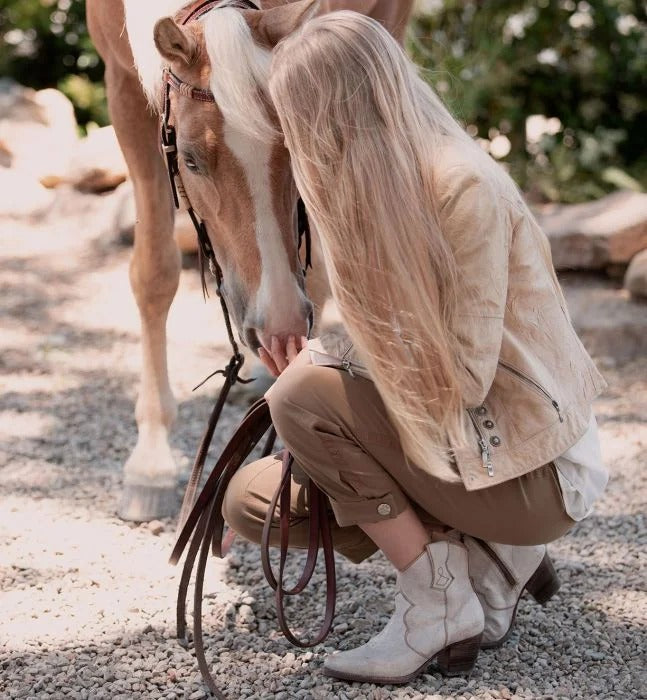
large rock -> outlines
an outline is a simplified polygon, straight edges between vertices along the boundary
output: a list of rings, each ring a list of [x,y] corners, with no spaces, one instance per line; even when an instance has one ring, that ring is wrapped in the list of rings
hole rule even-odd
[[[128,169],[112,126],[108,126],[92,130],[87,137],[80,141],[72,156],[68,180],[73,185],[81,191],[98,193],[114,189],[126,180],[128,176]]]
[[[181,210],[176,213],[174,235],[176,241],[182,253],[197,254],[198,250],[198,243],[197,234],[192,222],[187,211]]]
[[[628,263],[636,253],[647,247],[647,194],[625,191],[619,191],[593,202],[574,205],[549,205],[536,212],[537,218],[550,240],[554,266],[559,270],[574,269],[599,270],[614,265]]]
[[[615,364],[622,364],[631,360],[647,356],[647,315],[644,303],[630,300],[628,292],[620,287],[617,282],[597,275],[578,273],[566,273],[559,276],[574,326],[585,347],[596,359]]]
[[[114,230],[118,238],[125,243],[131,243],[133,239],[136,220],[136,212],[132,182],[128,180],[122,184],[113,192],[108,195],[114,207]],[[182,253],[197,254],[197,236],[189,215],[185,210],[177,211],[175,218],[174,237]]]
[[[72,103],[59,91],[51,89],[37,91],[23,87],[11,80],[2,78],[0,82],[0,164],[40,181],[44,185],[51,187],[64,180],[69,168],[71,156],[78,142],[77,128]]]
[[[34,177],[30,174],[7,168],[0,167],[0,219],[5,218],[15,219],[22,218],[28,219],[40,217],[46,213],[53,203],[55,196],[54,191],[46,188]]]
[[[624,283],[625,288],[630,292],[633,297],[640,298],[647,298],[647,248],[634,256],[631,261],[626,273]]]

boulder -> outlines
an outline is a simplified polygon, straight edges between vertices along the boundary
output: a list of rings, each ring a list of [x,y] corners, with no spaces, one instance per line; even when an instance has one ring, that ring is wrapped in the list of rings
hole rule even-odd
[[[79,142],[72,156],[68,178],[68,182],[81,191],[99,193],[114,189],[128,178],[127,166],[112,126],[93,129],[87,136]]]
[[[647,299],[647,248],[634,255],[627,270],[624,281],[624,286],[634,298],[640,298]]]
[[[547,205],[536,211],[537,219],[550,240],[554,265],[557,270],[577,269],[600,270],[617,265],[627,264],[637,252],[647,247],[647,194],[628,191],[618,191],[593,202],[574,205]]]
[[[132,243],[133,239],[136,220],[136,213],[134,195],[132,183],[128,180],[122,184],[113,192],[105,195],[111,201],[114,213],[112,217],[114,221],[113,228],[119,240],[125,243]],[[176,213],[175,220],[174,237],[182,253],[197,254],[197,237],[194,227],[186,210],[181,210]]]
[[[184,253],[193,254],[197,254],[198,250],[198,241],[196,232],[192,222],[186,210],[181,210],[176,213],[174,235],[176,241],[180,249]]]
[[[592,273],[564,273],[559,276],[561,285],[565,295],[574,327],[587,350],[595,359],[603,359],[605,363],[619,365],[635,359],[647,356],[647,315],[645,305],[629,298],[629,293],[616,282]]]
[[[0,164],[38,180],[47,187],[52,187],[64,180],[69,168],[71,155],[79,141],[72,102],[58,90],[48,89],[37,91],[22,86],[11,80],[2,78],[0,82]]]
[[[54,191],[46,188],[34,177],[28,173],[0,167],[0,219],[5,218],[17,219],[21,218],[36,218],[45,214],[53,204],[55,197]]]

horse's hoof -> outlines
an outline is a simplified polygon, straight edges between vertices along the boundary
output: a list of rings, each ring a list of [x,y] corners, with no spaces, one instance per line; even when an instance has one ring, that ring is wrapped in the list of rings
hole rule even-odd
[[[158,487],[134,484],[125,484],[118,509],[118,516],[123,520],[139,522],[149,521],[175,515],[179,509],[179,499],[176,487]]]

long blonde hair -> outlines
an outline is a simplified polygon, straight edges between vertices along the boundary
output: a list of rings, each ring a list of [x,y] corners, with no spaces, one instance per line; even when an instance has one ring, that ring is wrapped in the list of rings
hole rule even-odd
[[[339,11],[311,20],[279,45],[272,63],[269,88],[291,156],[296,184],[319,233],[333,295],[347,328],[368,367],[399,434],[406,455],[420,465],[437,453],[446,453],[449,437],[462,438],[462,403],[459,387],[456,342],[450,330],[458,277],[454,255],[439,226],[433,182],[434,155],[449,136],[468,143],[478,159],[485,157],[418,73],[395,40],[377,22],[353,12]]]

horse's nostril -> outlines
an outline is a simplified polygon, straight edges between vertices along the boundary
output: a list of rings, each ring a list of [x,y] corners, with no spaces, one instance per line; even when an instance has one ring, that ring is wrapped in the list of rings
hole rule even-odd
[[[314,310],[311,304],[310,306],[310,310],[307,315],[307,337],[310,338],[313,329],[314,321]]]
[[[257,353],[259,347],[261,346],[256,329],[252,327],[245,328],[243,333],[245,345],[253,351]]]

